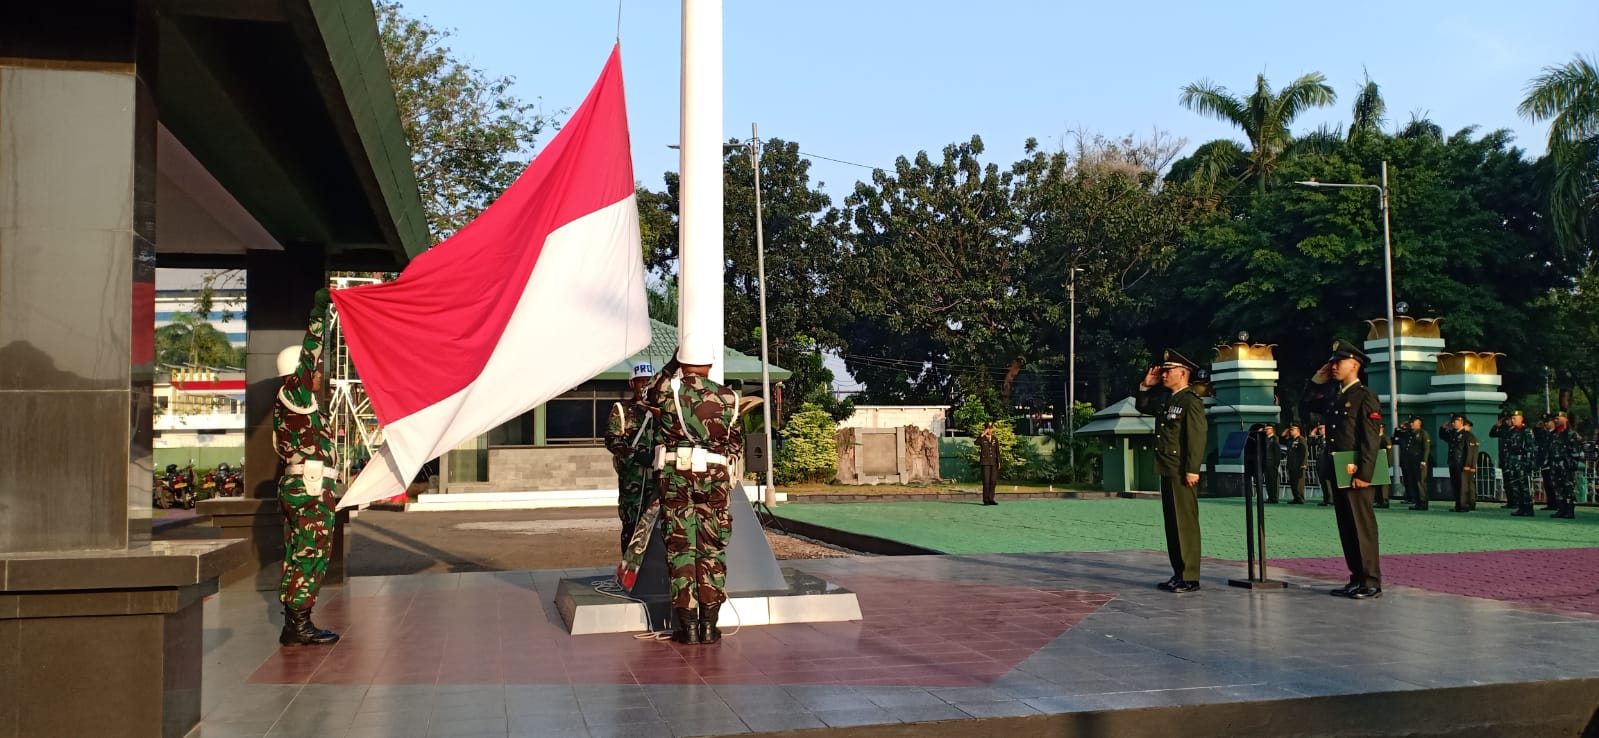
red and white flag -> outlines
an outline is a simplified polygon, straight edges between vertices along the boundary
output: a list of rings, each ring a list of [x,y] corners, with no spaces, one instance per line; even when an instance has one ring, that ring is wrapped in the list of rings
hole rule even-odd
[[[618,44],[588,96],[557,135],[501,197],[456,235],[414,259],[395,282],[334,291],[332,295],[353,361],[384,431],[385,443],[338,503],[343,509],[401,494],[424,463],[585,381],[643,349],[651,339]]]

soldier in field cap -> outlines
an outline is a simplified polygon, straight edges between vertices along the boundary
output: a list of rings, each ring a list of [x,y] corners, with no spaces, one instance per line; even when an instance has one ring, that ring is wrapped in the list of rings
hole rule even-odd
[[[1330,355],[1313,377],[1304,394],[1302,415],[1320,414],[1327,426],[1327,453],[1321,461],[1321,472],[1325,478],[1334,480],[1334,504],[1340,538],[1350,575],[1347,586],[1331,591],[1334,595],[1360,599],[1378,598],[1382,596],[1377,523],[1373,508],[1375,490],[1372,483],[1379,451],[1379,438],[1382,432],[1382,414],[1375,394],[1359,380],[1359,372],[1370,360],[1361,350],[1348,341],[1338,340],[1333,343]],[[1353,452],[1353,462],[1345,462],[1349,486],[1338,486],[1333,453]]]
[[[1155,416],[1156,459],[1155,470],[1161,479],[1161,499],[1169,557],[1174,572],[1172,577],[1159,585],[1161,589],[1179,594],[1197,591],[1200,587],[1200,529],[1197,504],[1199,473],[1205,450],[1208,427],[1204,404],[1188,382],[1199,366],[1176,351],[1166,350],[1162,364],[1150,368],[1135,395],[1135,405],[1140,413]]]

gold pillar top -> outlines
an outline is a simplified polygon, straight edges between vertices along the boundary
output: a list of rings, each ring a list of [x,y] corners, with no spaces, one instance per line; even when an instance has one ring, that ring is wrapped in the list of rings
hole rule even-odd
[[[1215,362],[1222,362],[1240,360],[1275,360],[1273,349],[1278,344],[1252,344],[1242,341],[1237,341],[1232,343],[1218,345],[1215,349]]]
[[[1442,338],[1440,324],[1443,318],[1422,318],[1418,319],[1407,315],[1397,316],[1397,323],[1395,332],[1396,338],[1408,337],[1423,338]],[[1365,321],[1369,327],[1366,340],[1381,340],[1387,338],[1387,318],[1378,318]]]
[[[1458,352],[1440,352],[1437,357],[1436,375],[1498,375],[1497,358],[1506,354],[1495,352],[1482,352],[1460,351]]]

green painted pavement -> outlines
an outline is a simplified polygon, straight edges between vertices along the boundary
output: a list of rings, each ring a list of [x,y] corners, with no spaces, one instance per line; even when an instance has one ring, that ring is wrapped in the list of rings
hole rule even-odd
[[[988,507],[966,502],[929,502],[786,504],[778,509],[781,517],[903,542],[955,554],[1166,549],[1159,500],[1110,499],[1106,500],[1015,500]],[[1383,554],[1462,552],[1599,546],[1599,513],[1581,507],[1576,520],[1554,520],[1541,510],[1537,518],[1513,518],[1496,503],[1484,503],[1473,513],[1451,513],[1445,504],[1424,512],[1395,507],[1377,512]],[[1342,556],[1332,508],[1311,503],[1304,505],[1267,505],[1267,553],[1271,559]],[[1244,501],[1236,499],[1200,500],[1203,556],[1234,560],[1245,559]]]

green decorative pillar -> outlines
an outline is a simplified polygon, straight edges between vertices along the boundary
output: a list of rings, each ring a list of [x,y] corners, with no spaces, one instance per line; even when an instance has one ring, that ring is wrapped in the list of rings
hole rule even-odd
[[[1438,356],[1445,347],[1440,328],[1441,319],[1398,316],[1395,339],[1397,345],[1396,364],[1398,378],[1399,424],[1413,415],[1430,416],[1432,383]],[[1394,419],[1388,417],[1390,387],[1387,318],[1366,321],[1370,327],[1363,349],[1372,360],[1367,368],[1369,386],[1378,394],[1388,433],[1393,431]]]
[[[1209,444],[1207,455],[1209,478],[1205,494],[1209,496],[1244,496],[1244,463],[1241,454],[1224,457],[1219,455],[1231,433],[1246,431],[1256,423],[1278,423],[1281,419],[1281,408],[1277,402],[1276,387],[1279,375],[1273,351],[1275,344],[1249,344],[1243,340],[1216,347],[1215,358],[1211,368],[1210,396],[1208,400]]]

